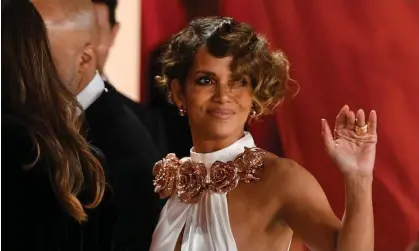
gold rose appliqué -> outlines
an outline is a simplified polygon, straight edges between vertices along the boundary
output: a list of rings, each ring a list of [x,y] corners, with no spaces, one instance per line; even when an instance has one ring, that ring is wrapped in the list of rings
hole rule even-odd
[[[173,154],[168,154],[166,158],[156,163],[153,169],[155,192],[159,194],[162,199],[170,196],[175,192],[181,201],[188,204],[193,204],[199,202],[205,195],[208,189],[218,193],[227,193],[235,188],[241,180],[247,183],[255,182],[260,179],[255,175],[258,170],[262,170],[264,151],[258,148],[245,148],[244,152],[238,155],[234,161],[222,162],[218,161],[214,162],[210,169],[209,180],[207,180],[207,170],[204,164],[193,161],[190,159],[184,159],[180,160]]]

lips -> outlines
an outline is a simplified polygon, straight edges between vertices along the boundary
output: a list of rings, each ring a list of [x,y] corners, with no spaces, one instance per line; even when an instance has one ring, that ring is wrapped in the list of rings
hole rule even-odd
[[[234,111],[229,109],[216,108],[214,109],[207,110],[210,115],[220,119],[227,119],[233,116],[235,113]]]

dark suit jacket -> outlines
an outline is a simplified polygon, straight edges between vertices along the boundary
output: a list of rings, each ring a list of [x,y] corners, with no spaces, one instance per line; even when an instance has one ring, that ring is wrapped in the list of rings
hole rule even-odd
[[[115,93],[118,98],[136,115],[146,128],[151,136],[155,144],[163,154],[167,154],[168,150],[166,132],[164,120],[160,111],[146,104],[142,104],[134,101],[116,90]],[[109,82],[105,82],[105,87],[109,89],[116,89]]]
[[[6,250],[22,251],[31,250],[56,251],[112,250],[112,242],[106,224],[113,219],[104,213],[103,209],[107,202],[105,197],[104,201],[96,208],[88,211],[88,221],[80,225],[62,209],[51,187],[48,172],[50,167],[46,160],[41,158],[31,170],[24,170],[23,166],[32,162],[35,156],[34,147],[25,126],[16,119],[7,115],[2,115],[2,220],[2,247]],[[106,217],[106,221],[101,220]]]
[[[147,129],[131,109],[124,103],[116,90],[107,84],[107,90],[86,110],[87,138],[90,143],[102,151],[107,161],[109,169],[109,182],[113,191],[112,203],[116,210],[118,219],[114,229],[114,239],[117,250],[148,250],[151,240],[152,234],[157,223],[162,204],[158,197],[154,192],[153,183],[152,168],[157,161],[163,158],[163,154],[159,151]]]

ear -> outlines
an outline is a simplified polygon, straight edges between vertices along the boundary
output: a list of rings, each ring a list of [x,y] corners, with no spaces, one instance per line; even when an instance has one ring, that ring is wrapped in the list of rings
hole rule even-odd
[[[92,68],[96,69],[97,67],[96,50],[95,52],[96,48],[93,44],[86,44],[82,52],[81,59],[79,65],[79,71],[82,72],[88,71],[92,69]]]
[[[118,33],[120,26],[119,22],[118,24],[117,22],[111,29],[111,38],[110,45],[108,46],[112,46],[114,43],[114,41]]]
[[[173,101],[178,108],[182,108],[180,107],[186,108],[185,98],[182,86],[178,79],[175,79],[171,81],[170,85],[170,89],[172,93],[172,97]]]

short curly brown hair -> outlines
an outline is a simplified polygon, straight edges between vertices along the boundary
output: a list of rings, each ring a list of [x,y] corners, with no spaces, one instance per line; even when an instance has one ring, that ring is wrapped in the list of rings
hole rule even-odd
[[[264,36],[258,34],[248,25],[237,21],[228,17],[206,17],[193,20],[187,27],[173,36],[166,45],[161,56],[162,70],[161,76],[157,76],[156,80],[160,87],[164,88],[170,94],[170,83],[173,79],[177,79],[184,86],[186,78],[194,59],[197,49],[203,45],[207,46],[209,52],[216,57],[220,57],[232,56],[233,60],[231,65],[231,69],[233,76],[250,76],[253,89],[253,108],[256,112],[256,117],[271,113],[274,109],[286,95],[288,90],[289,74],[289,63],[285,55],[282,51],[277,51],[271,52]]]

